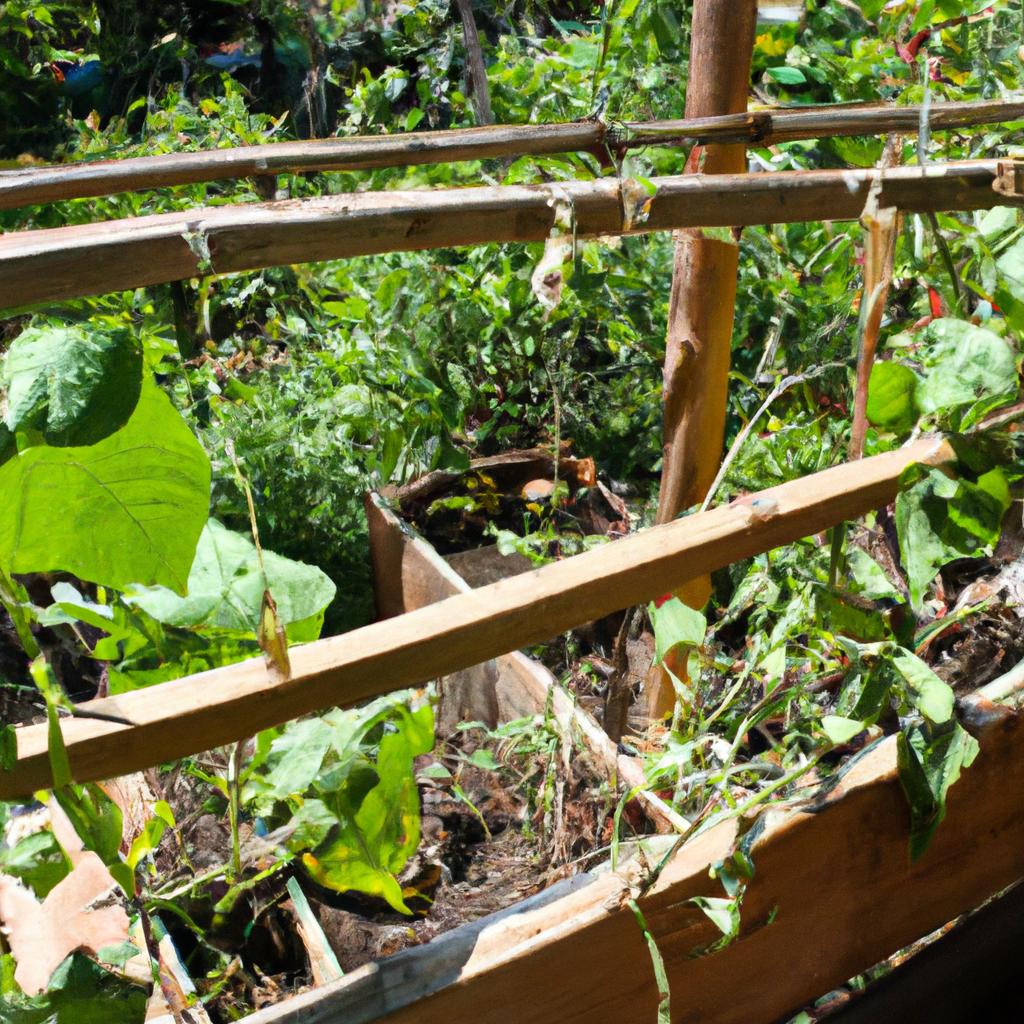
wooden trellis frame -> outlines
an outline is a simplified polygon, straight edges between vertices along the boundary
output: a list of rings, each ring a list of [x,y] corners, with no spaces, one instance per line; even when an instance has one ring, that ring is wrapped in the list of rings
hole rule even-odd
[[[596,120],[544,125],[494,125],[478,128],[373,137],[361,136],[297,142],[284,142],[213,150],[0,171],[0,210],[61,200],[109,195],[121,192],[268,175],[355,170],[573,152],[714,143],[742,143],[765,146],[806,139],[919,131],[922,114],[921,106],[862,105],[767,109],[726,116],[607,125]],[[934,103],[925,113],[931,131],[1024,120],[1024,101]]]
[[[277,682],[259,659],[83,705],[124,722],[76,717],[62,723],[72,771],[78,782],[110,777],[244,738],[259,730],[329,706],[346,705],[471,666],[677,587],[689,578],[833,526],[892,501],[903,469],[915,462],[940,465],[954,458],[947,442],[928,437],[902,449],[804,478],[472,592],[435,580],[399,617],[291,650],[292,678]],[[981,756],[950,794],[949,821],[920,862],[907,864],[905,803],[896,776],[894,742],[888,739],[850,766],[832,793],[768,814],[753,850],[757,873],[744,902],[744,929],[735,945],[710,957],[690,956],[717,934],[690,899],[715,894],[706,872],[736,840],[736,823],[723,822],[677,853],[641,902],[677,997],[676,1015],[735,1022],[772,1019],[876,961],[1024,875],[1024,765],[1014,753],[1024,724],[1014,716],[983,735]],[[663,178],[648,211],[632,209],[619,181],[367,195],[196,211],[0,237],[0,308],[217,273],[386,251],[546,238],[554,220],[553,202],[569,201],[581,236],[699,227],[858,217],[879,171],[817,171],[745,176]],[[643,887],[644,868],[636,866],[580,877],[521,906],[354,973],[339,983],[251,1016],[252,1024],[470,1019],[542,1022],[631,1020],[654,1011],[657,998],[647,949],[625,900]],[[979,161],[882,173],[882,203],[911,212],[982,209],[1020,200],[1022,167],[1011,162]],[[51,784],[45,725],[17,729],[18,761],[0,777],[0,800],[23,796]],[[523,671],[519,697],[529,706],[551,683]],[[887,904],[870,928],[862,927],[866,892]],[[608,766],[624,767],[606,745],[601,756]],[[830,895],[827,903],[806,898],[808,889]],[[757,123],[738,114],[732,131]],[[587,743],[600,752],[600,738],[589,733]]]
[[[81,782],[113,777],[246,738],[260,730],[333,705],[348,706],[375,696],[442,676],[551,637],[573,627],[671,591],[685,580],[812,534],[887,504],[895,497],[901,472],[914,462],[936,465],[951,461],[953,451],[946,442],[932,438],[857,463],[839,466],[759,493],[745,500],[650,529],[539,569],[340,635],[291,649],[292,677],[276,682],[262,659],[254,659],[148,688],[84,703],[80,708],[125,720],[129,725],[77,716],[64,721],[62,729],[74,779]],[[0,774],[0,800],[23,796],[51,785],[46,724],[17,729],[18,757],[13,770]]]
[[[217,207],[57,228],[14,232],[0,237],[0,310],[162,283],[204,275],[379,253],[501,242],[543,241],[550,235],[560,202],[571,206],[578,237],[648,233],[684,227],[746,226],[782,222],[856,219],[861,215],[873,182],[881,180],[879,204],[910,212],[984,209],[1019,201],[1020,165],[1011,161],[983,160],[898,168],[884,172],[870,169],[784,172],[746,175],[684,175],[651,179],[657,192],[649,203],[625,189],[620,178],[533,186],[504,186],[345,194],[306,200]]]

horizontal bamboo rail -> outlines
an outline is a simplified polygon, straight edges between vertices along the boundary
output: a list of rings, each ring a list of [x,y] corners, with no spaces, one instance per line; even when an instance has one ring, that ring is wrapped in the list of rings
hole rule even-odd
[[[0,172],[0,209],[131,191],[256,176],[327,171],[347,171],[530,155],[536,156],[595,150],[605,146],[614,151],[637,147],[739,142],[764,146],[803,139],[918,131],[921,119],[921,106],[866,105],[768,109],[717,117],[605,125],[597,120],[539,125],[498,125],[475,128],[381,136],[361,136],[297,142],[282,142],[197,152],[27,168]],[[1024,119],[1024,101],[933,104],[926,114],[931,131]]]
[[[742,901],[740,934],[728,948],[702,956],[694,953],[721,935],[691,899],[724,894],[709,869],[732,853],[738,834],[736,821],[724,822],[682,847],[639,903],[664,964],[671,997],[672,1020],[713,1024],[761,1024],[790,1019],[801,1007],[960,915],[1024,876],[1024,716],[1015,716],[988,729],[980,738],[981,754],[949,791],[947,814],[925,855],[911,864],[907,851],[909,810],[898,779],[896,737],[889,737],[848,767],[839,784],[825,795],[810,786],[807,800],[764,814],[750,853],[755,872]],[[657,1020],[658,994],[649,953],[633,912],[626,906],[631,884],[643,884],[643,867],[632,864],[613,872],[577,876],[532,900],[356,970],[331,985],[296,996],[244,1018],[247,1024],[364,1024],[381,1019],[389,1024],[506,1024],[616,1024]],[[932,1020],[912,1012],[908,1017],[874,1016],[871,1020]]]
[[[738,502],[644,531],[562,561],[341,635],[292,649],[292,678],[275,683],[261,658],[81,705],[83,709],[116,716],[132,725],[79,717],[64,720],[63,731],[74,779],[81,781],[109,778],[239,740],[257,731],[333,705],[348,706],[371,697],[447,675],[679,587],[683,581],[814,533],[888,503],[896,495],[900,473],[911,463],[941,464],[954,456],[948,443],[930,437],[898,450],[792,481]],[[46,725],[17,729],[18,759],[12,770],[0,774],[0,800],[22,796],[51,785]]]
[[[734,175],[684,175],[652,179],[657,192],[642,214],[619,178],[534,186],[507,186],[342,194],[313,199],[217,207],[51,229],[15,232],[0,237],[0,309],[153,285],[210,273],[227,273],[288,264],[382,253],[501,242],[541,241],[550,235],[559,203],[570,205],[579,237],[641,233],[689,227],[740,226],[785,222],[854,219],[861,215],[872,183],[881,177],[880,203],[909,212],[984,209],[1014,201],[1018,165],[990,160],[895,168],[884,172],[871,169],[784,172]]]

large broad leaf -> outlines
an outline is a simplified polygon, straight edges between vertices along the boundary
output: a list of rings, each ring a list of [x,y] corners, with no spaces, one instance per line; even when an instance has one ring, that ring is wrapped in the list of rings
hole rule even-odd
[[[904,487],[896,501],[896,523],[902,559],[907,572],[911,603],[916,609],[920,607],[926,589],[943,565],[959,557],[978,557],[990,554],[999,537],[1002,518],[1011,501],[1004,473],[998,468],[984,474],[974,483],[961,479],[951,479],[936,468],[911,467],[903,476]]]
[[[433,711],[428,703],[414,712],[400,707],[396,731],[386,733],[381,740],[374,773],[367,769],[349,776],[346,786],[337,792],[324,794],[325,801],[338,818],[338,825],[321,848],[303,857],[303,863],[312,877],[323,886],[340,891],[355,890],[382,897],[395,909],[408,914],[403,892],[395,877],[419,845],[420,829],[419,797],[413,770],[414,757],[429,752],[433,745]]]
[[[136,410],[123,428],[91,447],[55,448],[44,446],[28,449],[0,466],[0,566],[10,574],[66,570],[83,579],[122,589],[133,583],[160,584],[183,593],[199,536],[208,514],[211,469],[206,455],[166,395],[152,382],[144,387]]]
[[[1013,399],[1017,391],[1016,357],[1009,343],[991,331],[977,327],[967,322],[948,318],[935,321],[929,326],[928,333],[931,345],[926,353],[927,375],[917,391],[918,405],[923,412],[932,413],[980,404],[990,407]]]
[[[164,587],[136,588],[126,599],[165,624],[186,628],[209,627],[254,633],[258,627],[264,589],[269,589],[275,601],[279,618],[286,626],[289,639],[294,642],[313,640],[319,636],[325,609],[335,595],[335,585],[320,569],[267,551],[263,553],[263,572],[254,543],[245,535],[229,530],[211,518],[201,534],[188,580],[187,596],[181,597]]]
[[[102,331],[72,326],[28,328],[13,341],[0,378],[7,388],[8,405],[5,424],[12,430],[39,430],[49,445],[66,446],[95,444],[126,424],[138,401],[142,384],[143,352],[137,340],[128,329]]]

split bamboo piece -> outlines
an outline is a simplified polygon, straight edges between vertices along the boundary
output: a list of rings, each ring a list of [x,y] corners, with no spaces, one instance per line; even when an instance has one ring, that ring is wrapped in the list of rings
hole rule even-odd
[[[949,444],[931,437],[894,451],[793,481],[734,503],[630,536],[565,560],[436,603],[401,616],[290,650],[292,677],[276,682],[261,658],[82,705],[83,709],[116,716],[132,725],[77,717],[61,722],[73,777],[80,782],[107,778],[233,742],[268,727],[326,707],[351,705],[371,697],[452,673],[674,589],[686,579],[804,537],[888,503],[896,495],[900,473],[911,463],[941,464],[954,458]],[[25,795],[51,785],[46,725],[17,729],[18,758],[12,769],[0,774],[0,800]]]
[[[1013,717],[980,735],[981,754],[950,790],[946,815],[925,855],[911,864],[907,849],[909,810],[898,779],[896,737],[886,739],[846,768],[837,786],[825,795],[808,789],[806,800],[764,814],[749,853],[756,871],[743,896],[740,933],[731,945],[716,952],[694,955],[721,936],[692,898],[722,896],[722,887],[708,876],[713,865],[731,852],[738,833],[735,821],[724,822],[685,846],[666,867],[655,886],[638,900],[666,969],[673,1021],[699,1021],[703,1024],[764,1024],[789,1018],[808,1003],[989,898],[1024,875],[1024,717]],[[541,897],[360,969],[338,984],[294,998],[246,1017],[247,1024],[362,1024],[383,1019],[389,1024],[504,1024],[511,1017],[519,1024],[616,1024],[657,1019],[658,993],[649,952],[633,913],[625,904],[644,871],[634,864],[618,871],[577,876],[554,899]]]
[[[383,136],[358,136],[297,142],[281,142],[242,147],[60,165],[34,166],[0,172],[0,210],[55,201],[242,178],[328,171],[347,171],[524,156],[590,151],[606,146],[614,150],[642,147],[719,143],[744,143],[762,146],[806,139],[919,131],[921,107],[870,104],[756,110],[725,116],[605,125],[597,120],[539,125],[507,125]],[[1024,119],[1024,100],[933,104],[927,114],[931,131]]]
[[[739,240],[708,237],[696,228],[676,233],[664,370],[663,397],[663,454],[657,522],[670,522],[684,509],[702,501],[718,471],[724,439],[733,323],[739,264]],[[690,67],[685,108],[688,117],[728,114],[746,110],[757,15],[757,0],[695,0],[692,17]],[[649,714],[653,721],[672,713],[676,700],[669,670],[686,683],[686,652],[671,652],[662,671],[652,674],[648,697]],[[741,174],[746,168],[746,149],[741,143],[693,150],[690,168],[708,174]],[[676,595],[685,603],[700,610],[711,594],[710,576],[690,580]]]
[[[881,174],[880,204],[912,212],[983,209],[1018,201],[1019,165],[990,160],[900,168],[884,172],[868,169],[707,176],[696,174],[652,179],[657,191],[645,213],[635,210],[629,188],[619,178],[536,186],[507,186],[344,194],[308,200],[216,207],[52,229],[15,232],[0,236],[0,310],[151,285],[204,275],[379,253],[505,242],[541,241],[550,236],[558,205],[571,204],[579,237],[641,233],[687,227],[735,226],[798,221],[858,219],[872,184]]]

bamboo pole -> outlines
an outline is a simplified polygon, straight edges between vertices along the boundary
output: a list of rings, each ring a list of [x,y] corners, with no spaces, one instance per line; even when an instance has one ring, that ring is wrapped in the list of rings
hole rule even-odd
[[[733,322],[738,273],[738,237],[728,241],[690,229],[676,233],[663,385],[663,458],[657,522],[669,522],[684,509],[703,500],[718,470],[724,437]],[[757,0],[695,0],[692,18],[690,67],[686,103],[687,117],[714,116],[746,110],[757,16]],[[648,714],[653,721],[672,713],[676,700],[670,672],[686,682],[686,651],[670,652],[663,669],[653,676],[648,693]],[[710,174],[740,174],[746,170],[746,150],[742,144],[717,144],[692,151],[689,167]],[[698,610],[706,604],[712,590],[709,576],[692,579],[675,596]]]
[[[62,720],[62,730],[74,779],[80,782],[108,778],[240,740],[269,727],[330,706],[349,706],[375,696],[464,669],[678,587],[684,580],[817,532],[893,500],[901,473],[912,463],[943,464],[954,457],[949,443],[929,437],[899,450],[838,467],[762,492],[749,499],[654,528],[544,567],[339,636],[291,648],[291,678],[281,681],[260,658],[82,705],[82,710],[114,716],[131,724],[81,717]],[[18,757],[12,770],[0,773],[0,801],[23,796],[51,785],[46,724],[16,729]]]
[[[350,171],[531,155],[538,156],[589,150],[608,144],[613,149],[719,143],[741,143],[764,146],[803,139],[918,132],[922,108],[872,104],[753,110],[724,116],[648,122],[629,122],[608,126],[596,121],[535,125],[497,126],[380,136],[360,136],[296,142],[277,142],[252,146],[0,171],[0,210],[56,201],[249,177],[329,171]],[[928,116],[931,131],[1024,119],[1024,101],[932,104]]]
[[[880,203],[909,212],[982,209],[1017,202],[1018,165],[991,160],[880,170],[868,169],[709,176],[698,174],[653,179],[656,192],[645,220],[623,214],[628,202],[620,179],[560,183],[556,186],[507,186],[342,194],[306,200],[215,207],[52,229],[16,232],[0,236],[0,310],[162,283],[198,276],[379,253],[505,242],[543,241],[549,236],[555,214],[551,200],[557,196],[571,201],[578,236],[622,235],[697,226],[735,226],[799,221],[857,219],[862,213],[871,184],[881,175]]]

